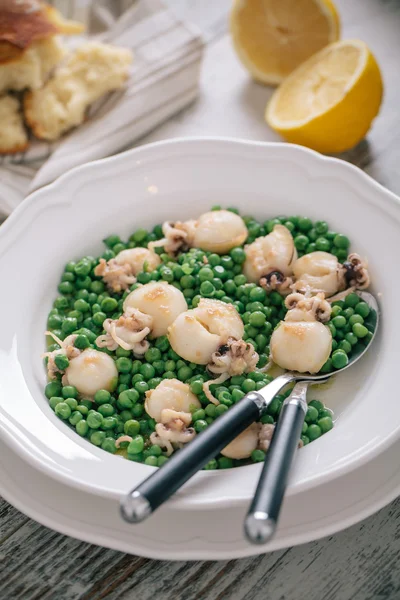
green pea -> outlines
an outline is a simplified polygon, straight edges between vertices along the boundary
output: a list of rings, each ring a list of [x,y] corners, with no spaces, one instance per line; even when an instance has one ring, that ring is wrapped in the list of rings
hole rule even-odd
[[[233,391],[232,389],[231,396],[234,403],[235,403],[239,401],[243,398],[245,394],[246,393],[239,389],[234,389]],[[256,383],[256,387],[257,389],[257,385]]]
[[[313,424],[309,426],[307,432],[307,436],[311,442],[318,438],[322,435],[322,431],[319,425]]]
[[[256,386],[255,382],[251,379],[248,378],[244,380],[241,386],[243,391],[243,392],[248,393],[255,390]]]
[[[306,433],[308,429],[308,424],[305,422],[304,421],[302,428],[302,433],[303,435],[306,434]]]
[[[66,402],[61,402],[57,403],[54,410],[56,415],[61,418],[65,420],[69,419],[71,415],[71,409]]]
[[[89,303],[82,299],[79,299],[74,302],[74,309],[77,311],[84,313],[90,310],[90,306]]]
[[[104,417],[109,417],[115,414],[115,409],[111,404],[107,403],[104,404],[101,404],[98,408],[98,412]]]
[[[216,416],[216,406],[213,404],[207,404],[207,405],[204,410],[206,415],[213,418]]]
[[[313,400],[309,402],[309,406],[311,406],[315,408],[319,411],[323,410],[324,408],[324,407],[323,403],[317,400]]]
[[[99,412],[92,410],[89,412],[86,420],[90,428],[95,429],[97,429],[101,427],[103,423],[103,417]]]
[[[162,379],[163,378],[156,377],[154,378],[152,378],[147,382],[149,389],[154,389],[161,383]]]
[[[302,441],[304,446],[308,444],[309,442],[310,444],[310,440],[306,435],[302,435],[301,437],[301,441]]]
[[[218,460],[218,467],[221,469],[228,469],[233,467],[233,460],[230,458],[223,456],[221,456]]]
[[[132,388],[127,390],[120,393],[118,397],[117,406],[122,409],[131,409],[136,403],[139,399],[139,392],[135,389]]]
[[[152,363],[160,359],[161,357],[161,352],[158,348],[154,347],[150,347],[146,352],[145,354],[145,358],[147,362]]]
[[[192,369],[191,371],[190,367],[184,366],[180,368],[179,368],[177,372],[177,375],[179,380],[184,382],[192,376]]]
[[[283,299],[281,295],[278,292],[274,291],[270,293],[269,297],[270,301],[273,306],[281,306],[283,301]]]
[[[265,367],[268,362],[269,358],[267,354],[263,353],[260,353],[259,356],[259,360],[257,364],[257,368],[261,368]]]
[[[318,235],[323,235],[328,232],[329,227],[326,221],[316,221],[315,224],[315,229]]]
[[[226,405],[222,404],[216,406],[216,410],[215,411],[216,417],[220,416],[225,413],[228,409],[228,408]]]
[[[54,396],[49,399],[49,404],[52,410],[55,411],[56,406],[61,402],[65,401],[64,400],[62,397],[56,396]]]
[[[240,286],[246,284],[247,282],[246,276],[242,274],[239,274],[235,276],[233,280],[236,285],[236,286]]]
[[[341,329],[345,327],[347,322],[346,321],[345,317],[338,315],[332,319],[332,323],[335,327],[337,329]]]
[[[307,411],[305,418],[306,423],[314,423],[317,421],[319,412],[318,411],[314,406],[309,405]]]
[[[149,390],[149,388],[148,384],[144,381],[139,381],[134,384],[134,386],[135,390],[139,392],[139,394],[145,394],[145,392]]]
[[[261,418],[260,420],[262,424],[272,424],[275,422],[272,416],[268,414],[264,414]]]
[[[117,451],[117,448],[115,444],[115,440],[111,437],[106,437],[103,441],[101,445],[101,448],[106,451],[113,454]]]
[[[101,446],[102,442],[104,441],[106,437],[106,433],[102,431],[94,431],[90,436],[90,442],[97,446]]]
[[[359,302],[356,306],[354,311],[364,319],[370,314],[370,309],[367,303],[365,302]]]
[[[87,434],[89,430],[89,427],[86,420],[82,419],[75,425],[76,432],[82,437],[85,437]]]
[[[45,390],[45,394],[48,399],[49,399],[55,396],[60,396],[62,387],[60,383],[57,381],[51,381],[46,385]]]
[[[78,394],[78,390],[73,386],[64,386],[62,389],[62,394],[63,398],[77,398]]]
[[[144,440],[142,436],[140,435],[136,435],[129,444],[127,450],[128,454],[138,454],[142,452],[144,448]]]
[[[64,334],[68,335],[70,334],[76,330],[78,326],[78,322],[76,318],[66,317],[63,322],[61,328]]]
[[[58,291],[62,294],[71,294],[73,293],[75,288],[74,287],[73,283],[68,281],[62,281],[58,286]]]
[[[309,244],[309,239],[307,236],[300,234],[295,237],[294,240],[295,245],[296,249],[300,251],[304,251],[307,247]]]
[[[306,217],[299,217],[297,227],[302,231],[309,231],[312,227],[313,225],[312,220]]]
[[[87,290],[90,286],[92,281],[90,277],[88,276],[84,277],[77,277],[75,284],[77,289],[79,290],[83,290],[83,289]]]
[[[47,324],[50,329],[57,329],[61,328],[63,320],[63,318],[57,314],[54,314],[49,316]]]
[[[264,326],[266,322],[266,317],[264,313],[260,311],[255,311],[250,315],[249,320],[250,325],[259,328]]]
[[[149,380],[155,376],[155,369],[152,365],[148,364],[143,364],[140,368],[140,373],[144,378],[145,380]]]
[[[348,363],[348,357],[346,353],[342,350],[338,349],[333,352],[332,357],[332,363],[334,368],[336,369],[340,369],[345,367]]]
[[[102,389],[100,389],[95,393],[94,398],[95,402],[100,405],[106,404],[110,403],[111,395],[109,391]]]
[[[120,357],[122,358],[118,358],[115,362],[117,368],[120,373],[130,373],[132,368],[132,360],[128,358],[124,357]]]
[[[230,252],[230,257],[232,258],[233,262],[240,265],[244,263],[246,259],[246,254],[242,247],[235,247],[237,248],[233,248]]]
[[[349,320],[349,324],[352,326],[356,324],[360,324],[362,325],[364,324],[364,320],[362,316],[358,314],[355,314],[351,316]]]
[[[337,234],[334,238],[333,241],[334,245],[338,248],[347,250],[346,249],[350,246],[350,242],[349,240],[345,235],[341,234]]]
[[[156,339],[154,343],[155,347],[159,349],[162,352],[164,352],[168,350],[170,346],[169,343],[167,336],[160,336],[160,337]]]
[[[56,298],[53,304],[54,307],[60,310],[65,310],[69,307],[69,303],[68,299],[63,296],[59,296],[61,297]]]
[[[75,427],[83,418],[82,414],[79,411],[75,410],[77,411],[73,411],[69,419],[69,423],[73,426]]]
[[[359,296],[355,293],[350,293],[352,294],[347,295],[344,300],[344,303],[346,307],[350,307],[355,308],[355,307],[360,301],[360,300]]]
[[[316,248],[319,251],[329,252],[331,246],[330,242],[325,238],[323,237],[318,237],[315,242]]]
[[[75,340],[74,345],[77,348],[83,350],[89,347],[91,345],[87,336],[83,334],[78,334],[78,335]]]
[[[147,456],[144,462],[146,465],[156,467],[158,463],[157,457],[153,456]]]
[[[351,343],[345,339],[339,343],[338,348],[339,349],[343,350],[346,354],[350,354],[352,347]]]
[[[215,293],[216,290],[214,285],[209,281],[203,281],[200,286],[200,292],[202,296],[208,297],[212,297]]]
[[[116,299],[109,297],[105,297],[101,302],[101,308],[102,312],[106,313],[110,313],[114,312],[117,308],[118,307],[118,303]]]
[[[355,323],[352,328],[352,330],[354,334],[357,338],[363,338],[369,334],[368,330],[365,326],[360,323]]]
[[[214,470],[218,469],[218,463],[216,459],[213,459],[209,461],[204,467],[205,470]]]
[[[268,407],[268,413],[273,416],[277,416],[280,412],[282,405],[282,401],[281,397],[277,396],[275,396],[275,397],[271,402]]]
[[[102,428],[103,430],[107,430],[112,429],[116,427],[118,422],[116,418],[113,416],[107,416],[103,418]]]
[[[320,428],[322,433],[325,433],[329,431],[333,428],[333,422],[331,417],[327,416],[324,417],[318,420],[318,425]]]
[[[321,419],[325,417],[328,417],[332,419],[332,411],[328,410],[330,409],[325,409],[320,410],[319,413],[319,419]]]
[[[206,416],[206,414],[204,410],[202,409],[198,409],[193,412],[192,417],[193,422],[201,419],[204,420]]]
[[[255,449],[257,450],[253,450],[251,454],[251,458],[253,462],[263,462],[265,458],[266,453],[263,451],[259,449]]]
[[[76,399],[72,398],[69,398],[65,399],[65,401],[68,405],[72,411],[75,411],[77,409],[78,403]]]
[[[136,436],[139,433],[140,429],[140,425],[138,421],[133,419],[130,419],[124,422],[124,433],[132,437]]]
[[[103,293],[105,289],[105,286],[103,282],[95,280],[91,282],[90,287],[91,292],[98,295],[99,294]]]
[[[93,314],[92,318],[93,322],[96,326],[101,327],[103,326],[103,324],[107,317],[105,313],[106,312],[99,311],[94,314]]]
[[[348,341],[353,347],[356,343],[357,345],[358,340],[357,336],[353,335],[355,334],[351,332],[345,335],[345,340]]]
[[[158,467],[162,467],[167,461],[168,463],[168,457],[162,455],[157,458],[157,465]]]

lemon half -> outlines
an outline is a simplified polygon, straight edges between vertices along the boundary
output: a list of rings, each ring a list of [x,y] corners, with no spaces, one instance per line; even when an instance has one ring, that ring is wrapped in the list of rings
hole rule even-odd
[[[323,49],[295,70],[274,93],[266,109],[266,120],[269,126],[290,142],[306,146],[324,153],[337,153],[350,149],[363,139],[379,111],[383,94],[383,84],[379,67],[372,53],[364,42],[356,40],[348,40],[334,43]]]
[[[339,17],[331,0],[235,0],[231,11],[230,26],[234,47],[242,62],[256,80],[269,84],[279,84],[300,64],[329,43],[336,41],[339,37],[340,31]]]

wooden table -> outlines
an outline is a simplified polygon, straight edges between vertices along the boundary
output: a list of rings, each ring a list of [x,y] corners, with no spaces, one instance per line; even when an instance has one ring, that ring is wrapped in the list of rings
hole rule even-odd
[[[216,562],[180,562],[152,561],[82,543],[49,530],[24,516],[5,502],[0,500],[0,600],[7,600],[117,600],[176,600],[213,599],[256,600],[395,600],[400,599],[400,500],[396,501],[362,523],[331,537],[316,542],[254,558]],[[220,135],[262,140],[278,139],[263,122],[264,106],[272,91],[251,81],[235,57],[227,33],[227,15],[231,0],[167,0],[181,15],[197,24],[203,32],[207,45],[202,74],[201,95],[196,103],[147,136],[140,143],[178,136],[197,135]],[[400,174],[398,170],[400,154],[400,88],[395,78],[399,76],[400,40],[400,2],[396,0],[336,0],[343,21],[343,37],[359,37],[370,45],[382,68],[386,89],[382,110],[366,140],[342,157],[359,166],[392,191],[400,194]]]

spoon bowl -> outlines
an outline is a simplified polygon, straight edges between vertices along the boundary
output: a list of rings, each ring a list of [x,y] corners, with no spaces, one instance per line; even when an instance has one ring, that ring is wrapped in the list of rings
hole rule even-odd
[[[296,384],[291,394],[284,402],[264,464],[252,502],[244,523],[244,529],[246,537],[251,544],[265,544],[274,536],[290,470],[301,433],[308,406],[306,398],[308,386],[315,383],[328,381],[332,376],[353,366],[369,349],[375,337],[379,324],[379,306],[374,296],[368,292],[361,291],[358,295],[370,308],[368,324],[372,334],[366,346],[352,355],[347,365],[341,369],[327,373],[308,376],[300,373],[286,373],[281,376],[285,381],[295,381]]]

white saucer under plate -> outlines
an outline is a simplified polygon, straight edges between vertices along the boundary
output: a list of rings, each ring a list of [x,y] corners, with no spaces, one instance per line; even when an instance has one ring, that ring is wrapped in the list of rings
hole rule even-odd
[[[55,530],[87,542],[134,554],[156,559],[173,560],[205,560],[234,559],[304,543],[332,534],[366,518],[400,495],[400,466],[398,462],[400,447],[399,442],[367,464],[352,473],[286,499],[278,533],[271,543],[263,547],[250,546],[243,538],[242,527],[245,510],[239,507],[223,507],[210,510],[178,511],[165,506],[144,523],[136,526],[126,524],[120,519],[116,500],[91,494],[63,484],[33,468],[0,441],[0,494],[20,510],[37,521]]]

